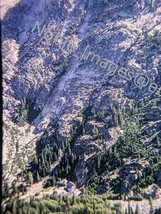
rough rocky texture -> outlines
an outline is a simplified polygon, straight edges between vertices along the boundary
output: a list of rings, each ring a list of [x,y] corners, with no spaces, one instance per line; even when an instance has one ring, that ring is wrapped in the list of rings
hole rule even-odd
[[[85,184],[89,177],[88,171],[94,157],[114,144],[122,132],[122,127],[117,127],[115,123],[111,106],[118,106],[127,108],[131,108],[134,102],[149,96],[155,96],[149,90],[150,82],[147,86],[140,89],[134,83],[135,74],[146,74],[149,78],[151,82],[155,82],[160,88],[161,82],[160,76],[161,56],[160,43],[161,39],[160,28],[161,4],[159,0],[124,1],[82,0],[75,1],[71,0],[66,1],[62,0],[46,1],[45,0],[27,1],[23,0],[11,9],[9,9],[3,18],[2,24],[3,44],[3,84],[4,90],[3,94],[4,106],[4,150],[3,161],[5,166],[4,173],[5,178],[13,179],[17,172],[22,169],[15,160],[18,155],[24,158],[20,165],[25,166],[29,158],[26,148],[28,146],[31,154],[34,153],[34,146],[30,147],[30,142],[34,145],[40,135],[41,135],[47,130],[49,134],[56,136],[58,144],[61,144],[62,140],[71,136],[73,124],[79,124],[83,119],[80,113],[89,107],[91,114],[103,114],[101,120],[94,119],[88,120],[81,135],[74,139],[73,151],[81,157],[74,169],[75,178],[78,185],[81,186]],[[96,59],[91,62],[91,58],[86,60],[81,58],[84,51],[88,44],[91,50],[100,56],[101,61],[105,58],[117,64],[119,68],[124,67],[133,72],[133,79],[130,81],[119,76],[117,71],[114,76],[108,76],[108,71],[96,65]],[[160,119],[161,109],[159,104],[158,109],[154,109],[147,115],[148,123],[145,130],[148,136],[147,140],[154,137],[154,133],[159,136],[161,124]],[[59,29],[61,34],[59,41],[53,42],[49,35],[47,39],[38,36],[38,31],[31,32],[37,20],[39,21],[41,31],[45,25],[45,29],[51,30],[54,34]],[[24,106],[28,108],[30,116],[21,126],[16,122],[20,112]],[[124,179],[125,187],[128,180],[136,180],[136,174],[125,167],[122,171],[116,173],[119,177],[126,169],[128,176]],[[100,133],[104,140],[96,139],[93,130]],[[69,38],[70,48],[64,45],[67,38]],[[16,141],[20,146],[19,152],[12,148],[16,148]]]

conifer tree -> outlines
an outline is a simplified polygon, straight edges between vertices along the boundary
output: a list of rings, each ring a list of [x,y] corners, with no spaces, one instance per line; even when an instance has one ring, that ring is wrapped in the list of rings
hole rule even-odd
[[[62,197],[63,196],[59,195],[59,206],[62,202]]]
[[[28,179],[30,184],[32,185],[34,181],[33,176],[31,172],[29,172],[28,175]]]
[[[5,182],[5,195],[8,196],[9,194],[9,187],[7,182]]]
[[[72,198],[73,205],[74,204],[76,204],[76,198],[75,193]]]
[[[93,208],[94,214],[96,213],[96,206],[94,198],[93,200]]]
[[[120,125],[123,130],[124,121],[123,114],[123,113],[119,107],[118,113],[119,115]]]
[[[66,200],[67,206],[68,208],[70,205],[70,200],[68,196],[67,198],[67,202]]]
[[[35,165],[38,165],[38,160],[37,155],[35,155],[33,160]]]
[[[16,184],[14,181],[12,184],[13,191],[13,195],[17,193],[17,189]]]
[[[157,144],[157,148],[161,147],[160,146],[160,141],[158,137],[157,138],[156,142]]]
[[[16,153],[20,152],[19,151],[19,142],[17,140],[16,145]]]
[[[117,127],[119,122],[118,119],[118,113],[115,107],[113,106],[112,105],[112,109],[114,116],[114,121],[116,125]]]
[[[55,186],[56,182],[55,176],[53,174],[52,179],[52,185]]]
[[[49,170],[51,167],[51,158],[49,156]]]
[[[58,158],[57,154],[56,153],[55,151],[54,154],[54,160],[55,162]]]
[[[71,168],[68,164],[66,167],[66,174],[69,174],[69,172]]]
[[[97,160],[97,165],[98,169],[100,169],[101,163],[101,157],[102,156],[98,155]]]
[[[39,182],[40,180],[39,172],[37,170],[36,172],[36,181]]]
[[[22,192],[23,196],[25,192],[25,188],[23,184],[22,186]]]
[[[62,151],[66,150],[65,149],[65,143],[66,142],[62,141]]]
[[[46,172],[43,166],[42,171],[42,176],[45,177],[46,176]]]
[[[75,158],[75,156],[72,152],[71,156],[71,160],[72,164],[74,164]]]
[[[14,198],[12,206],[12,213],[17,213],[17,202]]]

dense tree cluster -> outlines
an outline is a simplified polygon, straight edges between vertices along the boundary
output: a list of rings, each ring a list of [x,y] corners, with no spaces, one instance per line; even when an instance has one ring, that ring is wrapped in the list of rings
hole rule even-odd
[[[4,213],[7,214],[38,214],[61,213],[82,214],[112,214],[116,213],[121,214],[125,213],[130,214],[137,214],[141,213],[139,205],[137,205],[136,210],[136,211],[130,206],[130,202],[128,208],[124,211],[122,207],[121,203],[117,203],[114,205],[112,205],[106,196],[98,196],[94,195],[89,192],[87,192],[78,197],[72,196],[74,197],[70,197],[54,195],[41,199],[35,199],[31,197],[30,198],[30,202],[28,203],[22,200],[19,200],[15,199],[9,202],[6,208]],[[154,214],[159,214],[159,211]],[[151,208],[152,210],[152,206],[151,204]]]
[[[129,192],[131,188],[132,188],[136,194],[141,193],[142,188],[154,183],[158,183],[159,174],[157,173],[161,167],[161,157],[159,152],[155,152],[154,156],[154,149],[158,149],[161,148],[161,140],[159,137],[155,137],[152,141],[142,141],[146,138],[143,127],[146,123],[146,113],[150,111],[152,107],[156,105],[157,100],[153,98],[150,102],[140,103],[135,107],[129,110],[126,110],[126,113],[118,108],[112,107],[114,118],[115,123],[123,128],[124,132],[117,142],[110,149],[106,150],[97,156],[94,161],[90,170],[94,173],[91,176],[89,184],[89,189],[94,192],[98,194],[98,187],[102,184],[104,193],[106,190],[106,182],[102,179],[103,177],[101,176],[103,172],[111,172],[117,169],[122,169],[126,163],[124,163],[124,159],[130,159],[135,160],[138,164],[140,160],[147,161],[147,164],[143,167],[136,169],[137,173],[137,178],[134,185],[131,187],[129,187]],[[118,194],[117,198],[120,198],[123,177],[115,179],[112,185],[114,190]],[[132,163],[130,167],[133,171],[133,167]]]

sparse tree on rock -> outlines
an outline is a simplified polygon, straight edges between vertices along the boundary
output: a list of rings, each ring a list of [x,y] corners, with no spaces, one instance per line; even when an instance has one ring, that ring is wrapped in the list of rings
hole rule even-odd
[[[30,184],[32,185],[34,182],[33,176],[31,172],[29,172],[28,175],[28,179]]]

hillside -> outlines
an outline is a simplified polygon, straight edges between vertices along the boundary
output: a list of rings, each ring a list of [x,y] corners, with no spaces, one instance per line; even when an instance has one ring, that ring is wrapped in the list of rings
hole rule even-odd
[[[49,1],[45,0],[22,0],[18,2],[9,2],[1,6],[5,12],[2,16],[2,44],[3,66],[3,128],[4,132],[3,155],[3,182],[4,204],[11,199],[19,198],[32,204],[28,197],[40,194],[39,199],[43,197],[44,187],[48,188],[51,198],[55,190],[60,197],[64,194],[68,196],[78,195],[86,190],[82,197],[94,197],[98,196],[103,209],[104,197],[108,200],[121,200],[124,212],[128,205],[128,200],[133,200],[136,208],[138,202],[141,209],[140,213],[149,213],[153,202],[155,210],[159,213],[161,194],[161,102],[160,98],[161,80],[160,70],[161,66],[161,34],[160,30],[161,4],[160,0],[128,0],[112,0],[108,1],[102,0],[70,0],[66,1],[60,0]],[[57,184],[65,178],[71,187],[62,188]],[[61,210],[53,211],[66,213],[62,205]],[[13,207],[7,211],[17,213]],[[99,211],[96,213],[104,213],[109,211]],[[58,200],[54,199],[55,207]],[[84,214],[88,210],[79,212]]]

